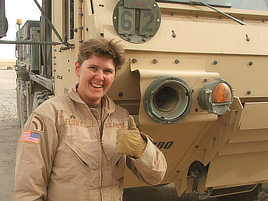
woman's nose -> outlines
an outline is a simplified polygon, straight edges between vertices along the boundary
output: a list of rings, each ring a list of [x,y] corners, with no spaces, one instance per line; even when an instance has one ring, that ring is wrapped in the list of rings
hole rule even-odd
[[[104,80],[104,75],[103,71],[99,70],[100,71],[97,71],[95,76],[97,79]]]

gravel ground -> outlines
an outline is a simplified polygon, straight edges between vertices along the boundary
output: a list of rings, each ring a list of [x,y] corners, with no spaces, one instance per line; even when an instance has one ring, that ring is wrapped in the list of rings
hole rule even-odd
[[[16,74],[14,70],[0,70],[0,118],[0,122],[14,122],[18,121],[17,115],[16,104],[16,93],[15,89],[16,85]]]
[[[16,93],[15,88],[16,84],[15,78],[16,80],[16,74],[14,70],[4,70],[0,69],[0,179],[0,201],[9,201],[13,200],[14,179],[15,159],[16,150],[17,144],[20,134],[20,130],[18,122],[16,107]]]

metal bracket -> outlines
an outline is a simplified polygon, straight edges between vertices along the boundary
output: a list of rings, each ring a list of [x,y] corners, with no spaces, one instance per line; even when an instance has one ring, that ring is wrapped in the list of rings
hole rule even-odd
[[[198,188],[199,182],[201,178],[206,178],[207,176],[207,169],[200,163],[194,165],[198,165],[193,168],[193,169],[189,171],[190,177],[191,175],[194,179],[192,190],[192,192],[196,198],[200,200],[204,200],[208,198],[210,195],[212,191],[212,187],[206,188],[208,189],[203,192],[198,192]]]

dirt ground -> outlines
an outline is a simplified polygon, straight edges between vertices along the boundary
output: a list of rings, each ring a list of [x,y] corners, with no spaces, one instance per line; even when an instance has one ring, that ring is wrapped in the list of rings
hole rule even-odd
[[[0,70],[0,179],[0,201],[9,201],[13,200],[14,173],[15,165],[15,157],[17,142],[19,138],[20,134],[20,130],[17,117],[16,106],[16,101],[15,80],[16,76],[14,70]]]

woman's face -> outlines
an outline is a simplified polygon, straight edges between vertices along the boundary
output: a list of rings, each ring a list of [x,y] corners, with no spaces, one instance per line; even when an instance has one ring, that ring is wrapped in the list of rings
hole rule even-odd
[[[115,67],[114,63],[112,59],[101,58],[96,56],[93,54],[90,58],[84,61],[81,66],[80,66],[78,62],[75,63],[75,72],[76,74],[80,79],[77,91],[81,98],[85,103],[92,104],[100,104],[101,100],[102,97],[107,93],[111,86],[115,78]]]

